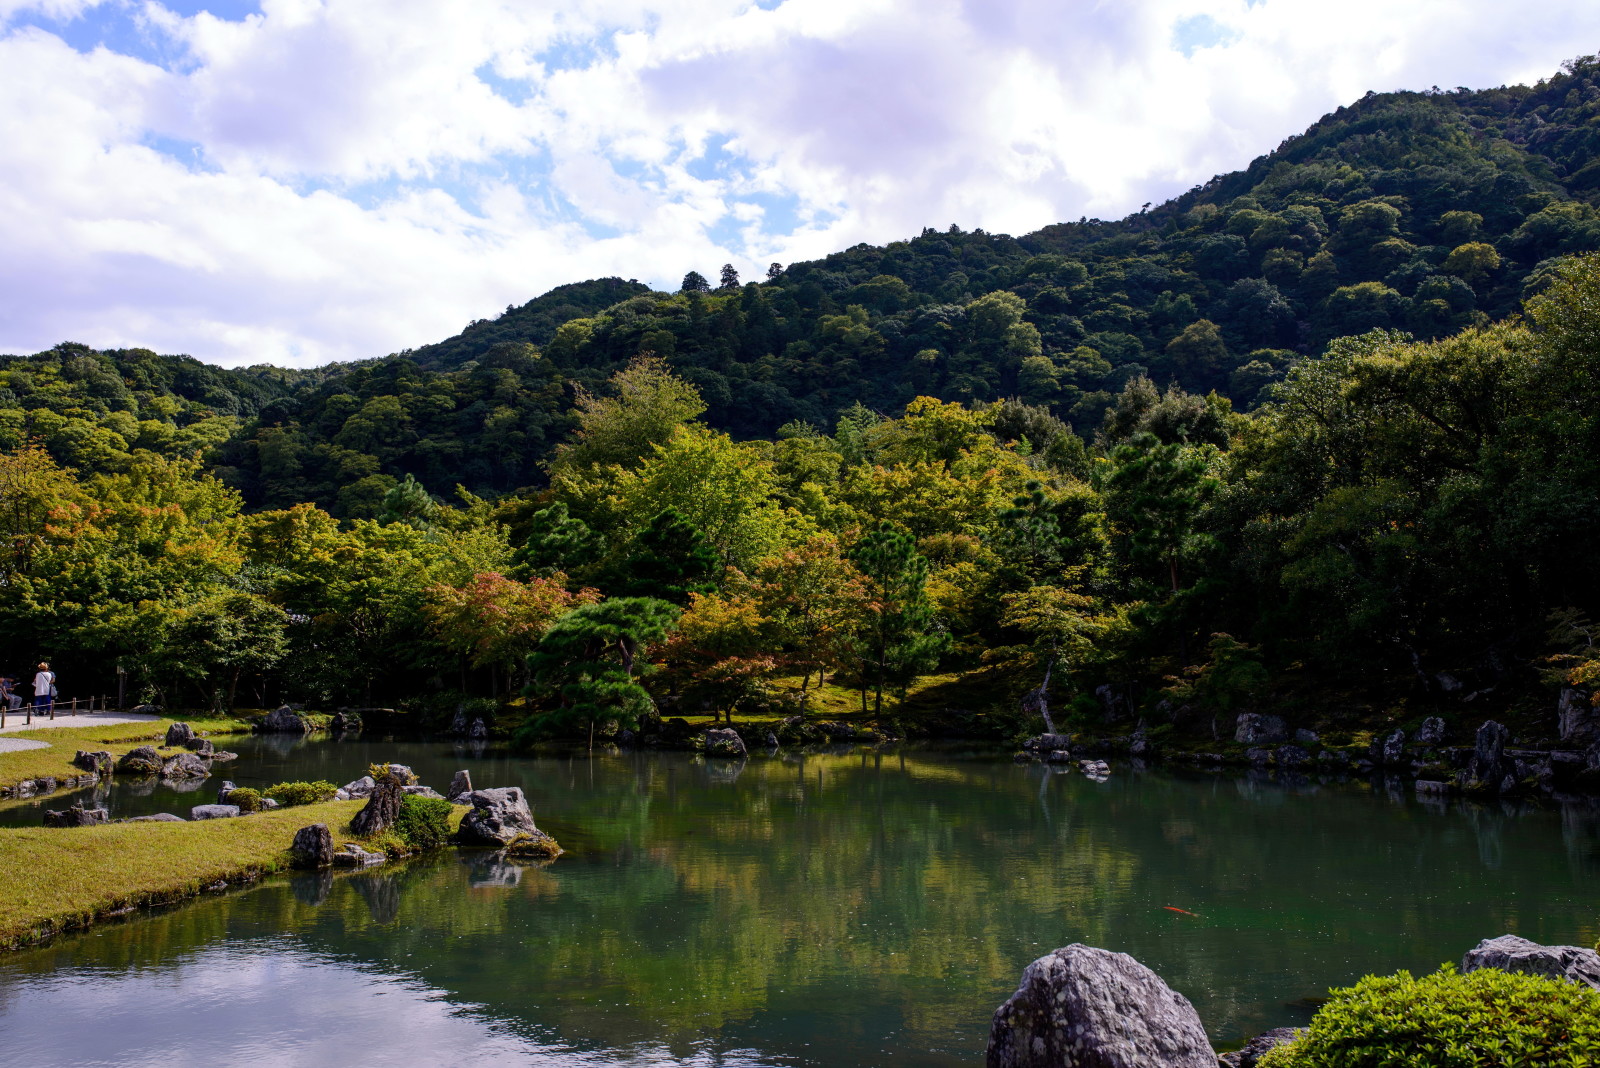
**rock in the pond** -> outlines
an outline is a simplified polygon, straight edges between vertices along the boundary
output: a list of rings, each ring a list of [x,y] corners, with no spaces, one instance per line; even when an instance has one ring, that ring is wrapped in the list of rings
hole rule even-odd
[[[534,836],[541,834],[534,821],[523,791],[518,787],[477,790],[468,796],[474,809],[463,817],[458,833],[461,841],[468,844],[506,846],[519,835]]]
[[[737,732],[731,729],[710,729],[704,732],[704,751],[707,756],[726,758],[744,758],[747,754],[745,744]]]
[[[170,813],[157,813],[157,814],[134,817],[128,819],[124,822],[186,822],[183,818]]]
[[[161,770],[163,761],[158,752],[151,746],[140,746],[124,755],[117,764],[117,771],[125,774],[138,775],[157,775]]]
[[[165,779],[177,780],[206,778],[210,773],[210,766],[195,753],[186,752],[167,758],[163,763],[160,776]]]
[[[1280,743],[1287,740],[1287,731],[1285,722],[1281,717],[1255,713],[1243,713],[1238,716],[1236,723],[1235,741],[1240,744],[1255,745]]]
[[[109,751],[77,751],[72,762],[73,766],[104,776],[112,775],[114,760]]]
[[[346,795],[343,799],[357,799],[369,797],[376,783],[371,776],[364,776],[359,779],[347,784],[341,788],[341,792]]]
[[[353,834],[365,838],[387,831],[393,824],[399,813],[403,787],[391,776],[385,776],[383,780],[375,785],[368,799],[368,803],[351,820],[350,827]]]
[[[1397,766],[1404,762],[1405,731],[1397,730],[1380,739],[1374,738],[1369,751],[1369,758],[1376,766]]]
[[[1506,759],[1503,751],[1510,732],[1504,725],[1489,719],[1477,731],[1474,750],[1467,767],[1460,775],[1458,781],[1464,788],[1502,792],[1515,786],[1514,763]]]
[[[1029,738],[1023,742],[1023,748],[1030,751],[1039,752],[1070,751],[1073,739],[1072,735],[1046,733]]]
[[[1444,719],[1438,717],[1427,717],[1415,732],[1414,741],[1416,745],[1424,747],[1432,747],[1440,744],[1446,739],[1447,729]]]
[[[1155,973],[1127,955],[1074,943],[1036,960],[1025,969],[1018,990],[994,1014],[987,1052],[987,1068],[1056,1068],[1070,1064],[1079,1068],[1216,1068],[1218,1062],[1195,1010],[1188,1000],[1168,987]]]
[[[508,843],[503,851],[503,856],[511,858],[552,859],[560,855],[563,851],[554,838],[544,831],[537,831],[532,834],[519,834]]]
[[[75,804],[63,810],[46,810],[43,815],[43,826],[56,828],[67,827],[83,827],[109,823],[109,812],[103,807],[86,809],[80,804]]]
[[[388,776],[401,786],[417,784],[418,777],[411,767],[404,765],[392,763],[388,765]]]
[[[214,744],[210,739],[196,737],[188,744],[187,748],[202,758],[210,758],[215,752]]]
[[[191,810],[191,820],[204,820],[239,817],[241,813],[240,807],[235,805],[220,804],[196,805]]]
[[[1255,1037],[1241,1049],[1218,1057],[1219,1063],[1224,1068],[1256,1068],[1261,1057],[1271,1050],[1294,1041],[1299,1037],[1303,1029],[1288,1027],[1271,1029]]]
[[[467,798],[473,791],[470,774],[465,768],[455,773],[445,795],[450,801],[461,803],[467,803]]]
[[[1296,768],[1310,761],[1311,755],[1307,750],[1297,745],[1290,744],[1281,746],[1277,749],[1274,755],[1277,766],[1281,769],[1291,769]]]
[[[205,754],[206,758],[213,763],[217,763],[230,762],[237,759],[238,755],[236,753],[220,750],[213,750],[212,752]]]
[[[1257,746],[1246,750],[1245,759],[1254,767],[1266,767],[1270,762],[1273,755],[1273,750],[1263,746]]]
[[[418,796],[427,798],[442,799],[446,799],[431,787],[424,785],[411,785],[402,788],[403,794],[407,796]]]
[[[329,829],[325,824],[317,823],[302,828],[296,832],[290,847],[293,867],[316,869],[330,866],[333,862],[333,839]]]
[[[763,739],[765,747],[770,750],[779,748],[780,742],[776,733],[769,730]]]
[[[235,783],[231,781],[225,780],[220,786],[217,793],[216,803],[220,805],[228,803],[228,796],[237,788]]]
[[[354,843],[348,843],[332,854],[332,860],[335,866],[361,868],[368,867],[383,863],[388,859],[385,853],[379,852],[369,852]]]
[[[1460,971],[1465,973],[1488,967],[1555,979],[1563,979],[1600,989],[1600,954],[1593,949],[1576,946],[1546,946],[1510,934],[1491,939],[1485,939],[1463,957]]]
[[[471,739],[486,739],[489,735],[489,729],[485,721],[481,718],[475,718],[472,723],[467,736]]]
[[[309,732],[309,727],[305,719],[293,711],[287,704],[276,709],[263,718],[259,726],[260,731],[267,733],[298,733],[303,734]]]
[[[165,736],[165,746],[187,748],[193,740],[197,737],[189,723],[177,722],[170,725]]]
[[[1320,740],[1320,735],[1315,731],[1309,729],[1302,728],[1295,730],[1294,737],[1295,743],[1302,746],[1307,746],[1319,744]]]
[[[1575,748],[1586,747],[1600,740],[1600,709],[1596,708],[1588,694],[1580,690],[1569,687],[1561,691],[1558,704],[1558,728],[1561,744]]]

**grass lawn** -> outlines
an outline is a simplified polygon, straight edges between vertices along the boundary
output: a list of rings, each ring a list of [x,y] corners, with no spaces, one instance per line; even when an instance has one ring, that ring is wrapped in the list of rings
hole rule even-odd
[[[222,880],[234,881],[286,868],[292,835],[300,828],[319,821],[333,829],[336,847],[348,838],[348,824],[364,801],[332,802],[274,810],[238,818],[176,823],[158,822],[120,823],[84,828],[0,829],[0,948],[14,948],[42,940],[61,930],[89,925],[96,919],[123,909],[180,900]]]
[[[164,718],[156,721],[137,723],[88,723],[83,726],[42,727],[0,735],[7,739],[28,739],[48,743],[50,748],[0,753],[0,788],[10,787],[22,781],[45,776],[64,778],[85,774],[70,762],[78,750],[107,750],[116,758],[141,745],[164,740],[167,728],[176,720]],[[206,732],[215,737],[223,734],[247,732],[246,726],[237,719],[185,719],[197,732]]]

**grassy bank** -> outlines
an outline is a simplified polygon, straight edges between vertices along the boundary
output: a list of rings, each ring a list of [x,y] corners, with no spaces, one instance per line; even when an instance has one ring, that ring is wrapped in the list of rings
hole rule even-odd
[[[70,762],[78,750],[106,750],[116,758],[139,746],[164,740],[167,729],[175,720],[163,718],[155,721],[136,723],[88,723],[82,726],[37,727],[33,729],[7,733],[0,737],[40,741],[48,744],[49,748],[0,753],[0,788],[8,788],[26,780],[47,776],[59,779],[84,774]],[[248,731],[244,723],[234,719],[197,719],[185,719],[195,730],[215,736]]]
[[[156,822],[122,823],[76,829],[0,829],[0,948],[10,949],[42,941],[63,930],[86,926],[105,916],[123,910],[181,900],[221,881],[239,882],[287,867],[287,851],[296,830],[312,823],[325,823],[334,831],[336,844],[348,838],[348,823],[364,802],[352,801],[300,806],[231,819],[176,823]]]

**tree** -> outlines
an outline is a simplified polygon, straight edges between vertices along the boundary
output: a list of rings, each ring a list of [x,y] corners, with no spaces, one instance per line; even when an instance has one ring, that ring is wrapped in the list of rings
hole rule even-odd
[[[881,712],[885,685],[902,697],[911,680],[934,667],[949,643],[949,635],[934,629],[933,608],[927,596],[928,560],[917,552],[912,538],[885,524],[860,538],[848,556],[866,579],[869,593],[861,664],[863,713],[866,709],[867,683],[875,690],[874,712]]]
[[[706,408],[696,387],[672,374],[662,359],[642,353],[609,380],[612,396],[596,396],[578,386],[575,400],[578,422],[574,441],[558,447],[552,466],[555,475],[580,472],[603,465],[628,465],[650,454],[652,446],[667,443],[676,428],[697,418]]]
[[[732,263],[722,265],[720,276],[719,288],[725,290],[733,290],[740,287],[739,275]]]
[[[783,275],[784,269],[782,264],[775,262],[768,267],[766,278],[768,282],[774,282]]]
[[[675,510],[668,509],[658,513],[635,539],[631,550],[621,563],[621,573],[616,584],[626,596],[655,598],[681,606],[686,605],[694,594],[708,592],[713,588],[712,579],[719,569],[718,555],[704,535]]]
[[[535,572],[570,572],[590,567],[601,558],[606,540],[582,520],[571,516],[566,502],[558,501],[532,514],[527,525],[527,535],[522,547],[517,550],[514,559],[519,566]]]
[[[528,654],[557,618],[576,607],[598,601],[598,592],[587,588],[573,594],[566,589],[566,577],[558,572],[547,578],[536,578],[524,583],[490,572],[475,574],[470,583],[461,587],[439,584],[428,588],[425,610],[440,641],[449,649],[468,657],[474,667],[504,668],[511,672],[526,667]]]
[[[765,691],[764,681],[777,669],[778,661],[773,652],[772,620],[766,616],[756,598],[743,590],[723,593],[691,593],[691,603],[665,647],[664,656],[682,682],[686,696],[708,700],[714,710],[731,724],[733,711],[741,701],[762,696]]]
[[[428,529],[438,511],[438,504],[415,479],[409,472],[403,481],[397,484],[384,496],[382,513],[378,517],[380,523],[402,523],[417,529]]]
[[[759,562],[753,580],[755,595],[781,643],[787,664],[800,670],[802,709],[808,700],[812,672],[817,674],[819,687],[826,679],[826,671],[846,662],[854,654],[868,596],[865,579],[844,554],[836,538],[825,534],[811,538],[804,544]]]
[[[691,270],[684,276],[679,292],[688,293],[700,293],[709,292],[711,288],[710,284],[706,278],[698,272]]]
[[[1111,453],[1109,471],[1103,478],[1108,513],[1127,538],[1133,560],[1158,565],[1165,571],[1172,594],[1180,591],[1180,563],[1189,545],[1199,510],[1217,486],[1215,480],[1208,476],[1205,458],[1177,443],[1161,444],[1152,433],[1140,432],[1128,443],[1116,447]]]
[[[645,646],[662,640],[671,632],[681,612],[677,606],[650,598],[614,598],[577,608],[561,618],[548,630],[528,658],[528,670],[533,680],[524,692],[533,700],[547,703],[553,698],[556,706],[531,716],[519,735],[526,739],[541,729],[586,724],[591,748],[595,726],[606,719],[629,727],[654,709],[654,702],[636,679],[654,669],[639,659]]]

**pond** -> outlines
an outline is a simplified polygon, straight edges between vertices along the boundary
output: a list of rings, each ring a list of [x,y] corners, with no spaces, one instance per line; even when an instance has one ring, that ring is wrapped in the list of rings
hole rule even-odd
[[[523,758],[446,743],[244,740],[226,774],[242,785],[315,778],[346,782],[378,758],[400,759],[437,787],[465,766],[478,786],[523,786],[541,823],[571,851],[548,867],[496,864],[488,853],[449,852],[356,875],[296,875],[101,927],[0,959],[0,1027],[10,1062],[43,1065],[340,1064],[394,1056],[413,1063],[712,1065],[981,1065],[990,1017],[1031,959],[1074,940],[1133,954],[1194,1002],[1215,1042],[1236,1042],[1270,1026],[1303,1022],[1327,987],[1399,968],[1428,972],[1486,937],[1510,931],[1544,942],[1591,944],[1600,933],[1593,886],[1600,864],[1600,817],[1593,808],[1423,803],[1398,785],[1290,783],[1115,768],[1108,782],[976,754],[916,749],[759,757],[735,766],[670,753]],[[107,799],[119,815],[178,810],[208,798],[216,779],[199,795],[116,785]],[[12,807],[5,817],[37,824],[38,811]]]

